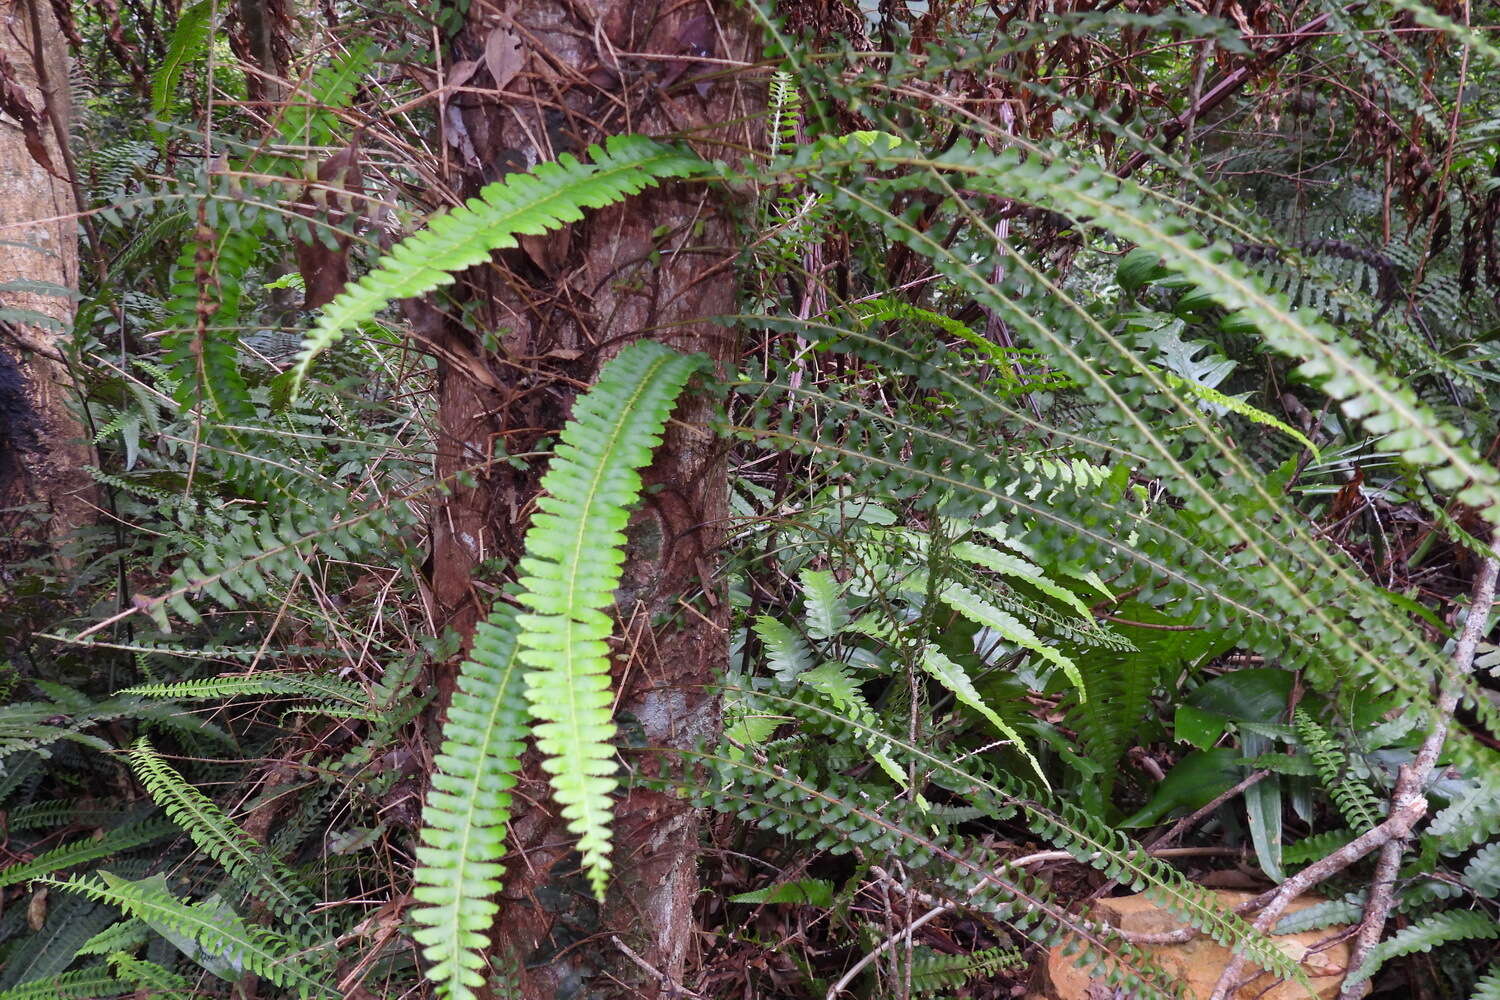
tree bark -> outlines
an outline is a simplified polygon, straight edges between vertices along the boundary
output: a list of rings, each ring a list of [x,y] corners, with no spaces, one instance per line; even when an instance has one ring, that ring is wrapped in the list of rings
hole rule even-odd
[[[516,560],[542,464],[521,469],[491,462],[504,453],[530,452],[561,427],[578,386],[588,383],[601,364],[634,338],[653,337],[682,350],[706,353],[724,370],[736,358],[735,332],[710,320],[735,310],[733,261],[740,252],[724,189],[677,183],[646,192],[558,233],[532,238],[467,278],[470,314],[499,341],[494,352],[453,320],[429,315],[422,335],[441,356],[439,474],[477,470],[456,485],[434,523],[433,598],[443,620],[467,636],[502,578],[478,572],[490,560]],[[485,48],[519,47],[521,71],[489,94],[456,94],[442,120],[462,191],[625,131],[688,140],[706,157],[735,157],[750,144],[747,125],[760,110],[748,89],[714,60],[748,61],[750,31],[742,12],[698,2],[662,6],[630,0],[526,0],[509,13],[475,0],[466,28],[444,61],[485,60]],[[665,996],[682,980],[694,939],[698,821],[680,799],[631,788],[616,810],[613,882],[605,905],[593,904],[534,761],[526,762],[502,909],[494,937],[498,950],[521,974],[526,998]],[[724,452],[706,428],[712,403],[692,396],[682,404],[646,477],[648,498],[632,521],[624,582],[616,597],[622,641],[614,670],[622,748],[688,748],[717,733],[720,707],[709,685],[727,659],[727,606],[713,572],[728,504]],[[623,751],[631,770],[663,766],[652,752]],[[467,86],[496,87],[482,67]],[[436,678],[444,698],[454,683],[445,671]]]
[[[67,174],[68,156],[60,144],[68,130],[68,60],[64,41],[48,3],[29,0],[0,0],[0,463],[0,562],[38,551],[57,550],[76,529],[92,520],[94,487],[84,467],[92,461],[92,448],[69,402],[73,388],[65,345],[74,310],[70,291],[77,288],[78,253],[73,189]]]

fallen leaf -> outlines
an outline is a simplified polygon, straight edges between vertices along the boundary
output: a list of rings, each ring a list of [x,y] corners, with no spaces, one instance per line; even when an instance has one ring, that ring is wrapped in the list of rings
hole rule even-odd
[[[522,51],[520,39],[506,27],[497,25],[487,37],[483,55],[484,62],[489,71],[496,90],[504,90],[507,86],[521,70],[525,61],[525,56]]]
[[[445,83],[447,87],[454,88],[462,86],[473,77],[480,64],[478,60],[461,60],[451,64]]]
[[[48,912],[48,889],[42,888],[33,893],[28,903],[26,916],[28,925],[33,932],[40,932],[45,924]]]
[[[349,281],[348,252],[352,237],[341,229],[354,207],[353,192],[359,192],[362,178],[357,136],[350,144],[330,156],[317,166],[318,188],[306,187],[296,210],[304,216],[325,221],[332,231],[331,243],[323,239],[295,242],[294,251],[305,286],[304,309],[314,309],[331,302]],[[351,197],[342,197],[330,188],[351,192]]]

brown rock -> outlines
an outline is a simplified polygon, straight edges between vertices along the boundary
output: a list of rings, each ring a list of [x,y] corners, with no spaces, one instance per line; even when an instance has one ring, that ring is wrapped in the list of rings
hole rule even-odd
[[[1272,938],[1286,954],[1302,964],[1319,1000],[1330,1000],[1337,995],[1349,956],[1350,940],[1329,941],[1350,928],[1342,925]],[[1163,969],[1183,984],[1185,997],[1207,1000],[1229,959],[1230,949],[1201,935],[1183,944],[1139,946]],[[1184,926],[1175,916],[1142,895],[1104,899],[1097,904],[1096,917],[1127,932],[1162,933]],[[1049,954],[1047,962],[1048,1000],[1094,1000],[1089,988],[1096,978],[1093,970],[1074,966],[1077,955],[1065,956],[1058,947]],[[1297,983],[1275,982],[1265,972],[1235,994],[1232,1000],[1305,1000],[1309,995]],[[1210,893],[1226,910],[1253,897],[1253,893],[1222,890]],[[1324,901],[1316,896],[1305,896],[1287,908],[1288,915]],[[1247,964],[1243,976],[1249,977],[1255,970]]]

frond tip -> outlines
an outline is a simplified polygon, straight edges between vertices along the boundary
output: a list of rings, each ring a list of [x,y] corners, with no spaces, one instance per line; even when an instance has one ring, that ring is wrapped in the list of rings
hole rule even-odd
[[[477,198],[433,218],[428,227],[404,239],[359,280],[350,284],[327,307],[304,341],[293,375],[293,395],[305,379],[314,360],[349,330],[369,320],[393,300],[415,297],[452,282],[456,273],[485,261],[496,250],[518,246],[518,235],[537,235],[583,218],[583,210],[604,207],[666,179],[705,173],[710,164],[690,153],[637,135],[611,136],[603,148],[590,146],[588,164],[568,154],[484,187]]]
[[[614,628],[607,609],[623,573],[626,523],[643,485],[639,473],[650,461],[677,396],[701,362],[653,341],[634,342],[604,367],[591,391],[579,398],[542,484],[541,511],[530,526],[520,564],[521,604],[530,612],[519,616],[521,661],[531,669],[525,676],[527,696],[536,720],[535,735],[554,794],[571,831],[580,836],[579,848],[594,891],[602,896],[608,872],[610,795],[616,786],[607,640]]]

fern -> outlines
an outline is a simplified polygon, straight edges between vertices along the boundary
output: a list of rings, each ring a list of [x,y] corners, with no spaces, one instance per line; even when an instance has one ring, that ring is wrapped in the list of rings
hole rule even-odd
[[[340,124],[336,110],[348,107],[357,89],[372,66],[377,48],[368,42],[355,42],[346,52],[314,72],[306,92],[295,95],[285,107],[284,117],[277,127],[278,136],[284,143],[312,147],[328,146],[333,143]]]
[[[499,891],[505,827],[521,742],[530,721],[557,801],[579,843],[594,891],[602,895],[608,870],[610,794],[614,787],[607,643],[614,624],[605,612],[621,576],[627,516],[641,489],[640,471],[649,461],[676,398],[701,361],[644,340],[630,345],[602,369],[594,387],[578,399],[541,486],[545,493],[527,536],[517,598],[525,613],[500,603],[477,631],[473,649],[462,669],[425,811],[417,877],[417,938],[431,964],[427,973],[445,997],[469,998],[485,985],[487,933],[497,908],[490,898]]]
[[[536,235],[583,218],[582,209],[607,206],[667,178],[686,177],[705,172],[709,166],[696,157],[638,136],[610,137],[604,148],[590,147],[591,163],[583,164],[570,154],[490,185],[467,204],[433,218],[427,228],[402,241],[367,274],[349,286],[325,308],[315,327],[307,334],[292,378],[293,393],[305,380],[316,357],[339,340],[346,332],[369,320],[393,300],[414,297],[451,283],[458,272],[485,261],[494,250],[517,246],[518,235]]]
[[[1475,985],[1474,991],[1471,995],[1470,1000],[1500,1000],[1500,965],[1491,965],[1488,970]]]
[[[1380,807],[1372,791],[1364,784],[1348,773],[1348,759],[1324,729],[1317,724],[1305,710],[1299,708],[1294,714],[1294,724],[1299,737],[1313,759],[1323,783],[1345,819],[1356,832],[1366,831],[1378,823],[1380,818]]]
[[[151,81],[151,102],[154,112],[159,115],[165,113],[176,101],[181,78],[186,67],[204,51],[212,32],[213,0],[200,0],[179,14],[167,48],[166,57]]]
[[[165,1000],[190,1000],[196,992],[186,978],[152,961],[139,959],[128,954],[116,952],[109,955],[108,960],[118,976],[148,996]]]
[[[450,704],[424,812],[413,896],[421,905],[412,915],[419,927],[413,934],[429,964],[426,975],[446,998],[469,1000],[485,987],[490,927],[499,908],[493,898],[500,890],[504,844],[516,771],[529,719],[523,695],[517,653],[516,610],[501,603],[476,628],[470,654],[460,668],[457,688]]]
[[[161,342],[165,350],[163,358],[177,384],[175,399],[186,410],[204,406],[212,416],[231,421],[250,419],[253,414],[248,386],[238,363],[238,329],[244,279],[262,245],[261,226],[241,226],[233,219],[234,229],[210,224],[206,201],[200,205],[199,224],[190,241],[182,249],[171,281],[171,295],[167,303],[170,324]]]
[[[923,652],[920,662],[923,669],[933,677],[961,703],[980,713],[1027,760],[1044,786],[1049,786],[1040,763],[1026,745],[1014,728],[1004,721],[985,701],[961,665],[949,658],[935,647],[929,646]]]
[[[1462,876],[1463,883],[1477,896],[1493,899],[1500,895],[1500,842],[1491,842],[1478,850],[1465,867]]]
[[[185,782],[179,774],[158,756],[146,738],[142,736],[129,751],[132,766],[152,797],[207,855],[220,863],[228,873],[243,884],[289,927],[308,927],[315,901],[290,872],[225,816],[211,800]]]
[[[1025,157],[1012,151],[992,154],[963,145],[925,161],[903,149],[866,151],[861,169],[908,166],[915,161],[980,192],[1032,200],[1041,205],[1092,219],[1092,224],[1161,254],[1169,268],[1185,276],[1226,309],[1254,316],[1261,335],[1271,347],[1301,361],[1297,372],[1343,404],[1344,410],[1414,466],[1424,469],[1433,482],[1500,524],[1500,474],[1463,441],[1463,435],[1420,402],[1412,391],[1375,367],[1356,343],[1314,316],[1289,309],[1281,298],[1269,295],[1222,244],[1214,244],[1192,230],[1153,193],[1091,167]]]
[[[525,554],[518,567],[522,591],[517,600],[529,612],[519,616],[521,661],[531,669],[525,676],[527,698],[538,721],[534,734],[555,795],[570,829],[581,838],[579,846],[594,891],[602,895],[609,865],[608,800],[615,783],[611,740],[608,639],[614,626],[603,608],[608,607],[621,577],[628,512],[642,489],[638,470],[648,465],[677,396],[701,362],[652,341],[634,342],[602,369],[594,387],[578,400],[540,487],[545,493],[525,540]]]
[[[1423,918],[1400,930],[1374,948],[1362,966],[1350,973],[1345,983],[1357,984],[1373,976],[1383,964],[1393,958],[1418,952],[1426,952],[1437,946],[1456,941],[1473,940],[1490,940],[1500,937],[1500,924],[1492,917],[1480,911],[1470,910],[1447,910]]]
[[[250,696],[282,696],[324,698],[342,703],[351,708],[368,707],[368,697],[358,685],[329,676],[264,671],[251,674],[228,675],[177,682],[138,685],[122,690],[120,694],[175,700],[222,700]]]
[[[337,994],[308,973],[291,940],[266,929],[247,927],[239,921],[227,921],[217,909],[187,904],[170,894],[159,881],[131,882],[102,870],[95,875],[64,880],[44,879],[46,884],[108,904],[155,927],[171,929],[198,945],[207,954],[222,957],[233,966],[261,976],[304,997],[332,997]]]
[[[958,954],[943,954],[928,948],[915,948],[911,961],[911,989],[914,994],[930,994],[957,989],[977,979],[993,976],[1004,969],[1013,969],[1023,964],[1023,955],[1014,949],[996,946]]]
[[[0,869],[0,888],[24,882],[41,875],[93,861],[161,839],[176,830],[172,824],[159,821],[149,821],[117,827],[98,838],[90,837],[54,848],[28,861]]]
[[[126,918],[115,923],[92,937],[77,950],[78,955],[106,955],[116,952],[133,952],[147,940],[148,928],[144,922],[136,918]]]
[[[133,992],[133,984],[119,981],[112,975],[107,967],[99,965],[88,968],[46,977],[0,992],[0,1000],[70,1000],[75,997],[81,1000],[119,996]]]
[[[61,974],[71,966],[81,947],[99,931],[116,920],[119,915],[110,907],[82,898],[58,897],[54,895],[49,899],[44,925],[24,938],[6,953],[4,965],[0,970],[0,991]],[[47,877],[35,881],[33,885],[46,884]]]
[[[770,616],[761,616],[756,619],[753,631],[763,644],[766,654],[768,667],[779,680],[788,683],[814,667],[813,654],[802,637],[792,628]]]

